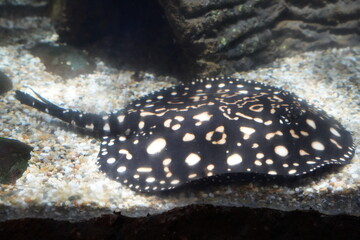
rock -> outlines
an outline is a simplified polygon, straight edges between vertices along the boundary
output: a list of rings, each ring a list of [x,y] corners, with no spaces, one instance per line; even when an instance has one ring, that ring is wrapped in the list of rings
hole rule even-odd
[[[95,68],[94,62],[82,51],[70,46],[60,45],[62,46],[57,46],[45,43],[39,43],[29,50],[34,55],[39,57],[46,67],[47,71],[51,72],[55,74],[59,75],[64,78],[71,78],[76,76],[80,74],[85,74],[93,72]]]
[[[0,1],[0,11],[1,15],[0,22],[0,46],[3,46],[15,44],[32,44],[46,38],[50,38],[52,34],[49,34],[49,30],[54,28],[50,24],[50,20],[46,18],[52,8],[50,4],[52,1],[47,0],[43,1],[31,0],[8,0],[4,1]]]
[[[283,1],[267,0],[249,0],[245,1],[227,0],[210,1],[206,0],[159,0],[164,8],[168,19],[178,40],[192,61],[196,62],[194,72],[205,75],[220,74],[231,74],[237,71],[247,70],[270,62],[279,57],[291,56],[298,52],[331,47],[341,47],[358,45],[360,41],[359,31],[360,19],[360,6],[357,1],[343,1],[339,0],[329,1],[299,1],[287,0]]]
[[[208,205],[191,205],[185,207],[177,208],[159,215],[151,215],[139,218],[130,218],[117,214],[109,214],[86,221],[75,222],[63,221],[56,221],[51,219],[27,218],[0,222],[0,234],[3,239],[38,239],[41,232],[41,239],[153,239],[159,240],[178,239],[303,239],[360,239],[359,217],[343,215],[328,216],[312,211],[281,211],[264,208],[254,209],[242,207],[237,208],[225,207],[216,207]]]
[[[30,159],[30,153],[33,148],[19,141],[10,139],[2,138],[0,136],[0,184],[14,184],[18,178],[20,178],[27,167],[28,160]]]
[[[8,91],[12,89],[13,87],[12,82],[9,77],[2,72],[0,70],[0,94],[3,94]]]
[[[26,16],[44,16],[49,10],[50,5],[51,1],[47,0],[43,1],[25,0],[7,0],[5,1],[0,1],[0,9],[2,16],[2,18],[11,18],[13,19]]]
[[[90,54],[98,57],[104,62],[109,63],[116,68],[148,72],[157,75],[183,75],[188,72],[186,66],[187,62],[184,58],[180,46],[176,41],[171,28],[158,1],[139,0],[135,1],[121,1],[107,0],[97,1],[79,0],[75,1],[71,0],[58,1],[60,7],[55,15],[59,17],[52,17],[53,22],[59,37],[59,42],[64,42],[70,45],[87,50]]]

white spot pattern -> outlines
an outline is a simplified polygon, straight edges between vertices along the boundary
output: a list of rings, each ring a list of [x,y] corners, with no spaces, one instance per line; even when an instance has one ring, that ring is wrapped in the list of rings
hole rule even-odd
[[[147,153],[150,154],[156,154],[160,152],[165,148],[166,144],[166,140],[163,138],[158,138],[154,140],[148,145],[147,149]]]
[[[193,166],[197,164],[199,162],[200,162],[201,159],[199,155],[195,153],[191,153],[186,157],[185,161],[189,166]]]

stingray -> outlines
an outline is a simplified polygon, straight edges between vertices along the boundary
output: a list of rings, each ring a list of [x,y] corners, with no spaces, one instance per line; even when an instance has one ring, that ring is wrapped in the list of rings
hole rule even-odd
[[[153,192],[173,189],[193,181],[200,180],[228,178],[246,173],[261,174],[272,176],[302,176],[327,165],[349,163],[354,154],[354,146],[351,134],[337,121],[321,110],[316,108],[290,92],[258,82],[230,77],[228,78],[204,78],[157,91],[132,102],[122,110],[103,115],[88,113],[59,107],[45,99],[35,92],[36,98],[24,92],[16,91],[16,98],[22,103],[81,128],[86,128],[102,137],[100,151],[97,160],[100,170],[110,178],[119,182],[136,191],[145,192]]]

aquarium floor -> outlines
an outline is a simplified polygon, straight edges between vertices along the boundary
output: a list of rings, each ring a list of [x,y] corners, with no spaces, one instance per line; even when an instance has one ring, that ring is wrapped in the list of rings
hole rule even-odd
[[[211,204],[221,206],[236,206],[263,207],[284,210],[302,210],[313,209],[326,214],[338,214],[342,213],[359,216],[360,212],[359,198],[360,194],[360,155],[359,146],[351,163],[331,173],[308,179],[305,183],[291,186],[280,184],[269,184],[265,186],[253,183],[224,185],[184,190],[155,196],[136,193],[117,182],[109,179],[97,169],[96,160],[99,149],[99,140],[76,131],[60,121],[21,104],[14,97],[14,92],[10,91],[0,98],[0,136],[19,140],[34,147],[28,168],[15,185],[0,185],[0,220],[33,217],[78,221],[113,212],[119,212],[126,216],[144,216],[163,212],[173,208],[193,204]],[[292,57],[278,60],[270,66],[247,72],[238,73],[238,76],[263,82],[280,87],[295,93],[309,102],[323,109],[342,123],[352,134],[358,147],[360,142],[360,65],[360,48],[345,48],[303,53]],[[132,72],[121,71],[110,68],[101,62],[97,62],[97,70],[93,73],[66,80],[45,71],[44,65],[20,45],[0,47],[0,69],[13,80],[14,88],[27,91],[26,86],[30,86],[44,97],[61,106],[94,113],[109,112],[124,107],[128,102],[154,90],[171,85],[169,82],[152,80],[137,82],[131,80]]]

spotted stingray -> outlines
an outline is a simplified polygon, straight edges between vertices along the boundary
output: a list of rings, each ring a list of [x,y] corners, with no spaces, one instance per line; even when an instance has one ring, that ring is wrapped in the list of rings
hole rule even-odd
[[[231,78],[206,78],[164,89],[146,96],[129,104],[125,109],[105,115],[97,115],[58,107],[34,92],[37,98],[20,91],[16,91],[16,98],[22,103],[82,128],[86,128],[102,136],[101,148],[97,160],[99,167],[108,177],[128,186],[135,191],[152,192],[172,189],[195,180],[225,176],[229,178],[247,173],[283,176],[297,176],[306,174],[326,165],[349,163],[355,152],[351,134],[334,119],[322,111],[315,108],[296,96],[284,90],[253,81]]]

